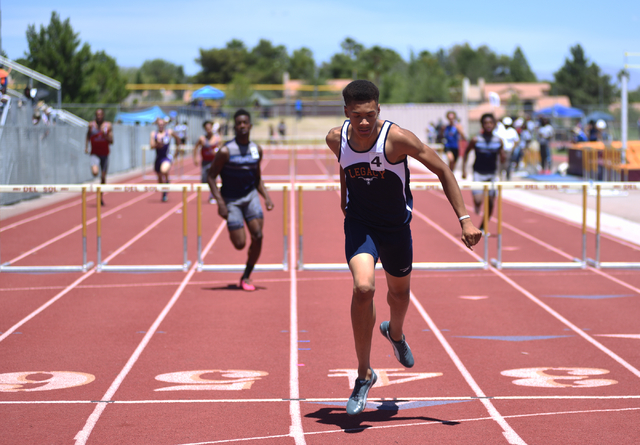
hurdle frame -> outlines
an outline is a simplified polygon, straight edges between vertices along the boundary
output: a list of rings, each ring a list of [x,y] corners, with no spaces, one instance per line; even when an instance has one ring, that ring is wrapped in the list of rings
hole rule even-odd
[[[82,239],[82,265],[70,265],[56,266],[52,265],[44,266],[12,266],[10,262],[2,263],[0,260],[0,273],[60,273],[87,272],[95,263],[87,261],[87,192],[92,190],[92,184],[84,185],[0,185],[0,193],[37,193],[48,194],[68,192],[81,192],[81,198]]]
[[[605,183],[599,183],[595,185],[596,191],[596,217],[595,240],[595,259],[587,258],[586,263],[598,269],[640,269],[640,262],[600,262],[601,248],[601,193],[602,189],[623,191],[640,191],[640,185],[637,183],[621,182],[609,182]]]
[[[304,263],[303,224],[303,200],[302,195],[304,191],[340,191],[340,182],[333,182],[331,183],[297,183],[298,199],[298,257],[297,270],[305,271],[344,272],[349,270],[348,263]],[[465,262],[413,262],[412,267],[413,270],[463,270],[488,269],[488,240],[489,234],[485,233],[483,237],[485,250],[483,261]],[[438,182],[414,182],[410,184],[411,190],[434,190],[443,191],[442,185]],[[463,183],[459,185],[461,190],[485,190],[485,201],[488,201],[488,185],[483,183]],[[379,261],[375,267],[378,270],[382,269],[382,265]]]
[[[96,224],[97,236],[97,258],[96,267],[98,272],[124,272],[135,273],[158,272],[187,272],[192,262],[188,261],[187,222],[187,197],[188,191],[192,188],[190,184],[157,184],[153,185],[139,184],[102,184],[95,187],[97,196]],[[182,192],[183,260],[183,264],[161,265],[112,265],[102,261],[102,235],[101,196],[104,191],[115,192]]]
[[[264,186],[269,191],[283,191],[283,197],[283,259],[282,263],[268,263],[264,264],[258,263],[254,266],[254,271],[285,271],[289,270],[288,257],[288,239],[289,235],[288,214],[288,194],[290,183],[269,183]],[[203,188],[209,188],[208,184],[198,183],[200,184],[192,184],[192,188],[196,190],[198,203],[197,208],[197,235],[198,239],[197,268],[198,272],[240,272],[245,270],[247,264],[205,264],[202,258],[202,245],[201,241],[202,231],[202,226],[201,222],[202,218],[201,193]]]
[[[582,182],[571,183],[563,182],[545,182],[541,183],[533,182],[515,182],[497,182],[494,186],[497,190],[497,247],[496,258],[491,259],[491,264],[497,269],[582,269],[586,268],[587,262],[586,252],[587,240],[587,203],[588,183]],[[573,258],[573,261],[553,262],[502,262],[502,202],[502,192],[503,188],[530,191],[556,191],[576,189],[582,189],[582,226],[581,230],[582,238],[582,259]]]

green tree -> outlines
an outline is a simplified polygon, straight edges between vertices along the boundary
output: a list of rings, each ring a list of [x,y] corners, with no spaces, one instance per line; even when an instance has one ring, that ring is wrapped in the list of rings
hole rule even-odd
[[[316,80],[316,66],[312,51],[305,47],[300,48],[300,49],[293,51],[289,65],[289,72],[292,79],[302,79],[311,83]]]
[[[406,64],[398,53],[393,50],[374,45],[373,47],[359,51],[357,55],[357,65],[359,68],[358,78],[366,78],[379,85],[383,74],[390,72],[394,68],[402,67]]]
[[[570,48],[571,58],[565,59],[565,63],[558,71],[554,73],[554,80],[552,88],[555,94],[568,96],[572,104],[578,107],[588,107],[591,105],[599,105],[606,106],[613,102],[616,92],[609,75],[603,75],[597,64],[589,62],[580,44]]]
[[[521,48],[518,46],[514,52],[509,65],[509,80],[513,82],[536,82],[537,78],[531,69],[529,64]]]
[[[74,32],[69,19],[62,21],[55,10],[51,15],[50,23],[45,27],[41,25],[38,31],[34,25],[29,25],[26,33],[28,45],[28,50],[19,62],[34,70],[53,78],[61,82],[62,96],[63,102],[72,103],[94,103],[107,99],[114,102],[118,102],[126,96],[126,91],[123,86],[125,81],[121,75],[114,59],[103,52],[92,54],[90,47],[87,43],[82,44],[79,38],[79,34]]]
[[[221,49],[212,48],[208,50],[200,49],[200,57],[195,60],[200,64],[202,69],[195,77],[197,82],[206,83],[214,83],[225,84],[230,83],[237,74],[246,74],[249,58],[249,53],[243,42],[237,39],[233,39],[227,43],[226,47]]]
[[[158,84],[179,84],[184,83],[185,79],[184,69],[181,65],[177,65],[162,59],[153,59],[144,62],[138,71],[139,74],[138,78],[142,81],[139,83]]]
[[[249,55],[246,74],[253,83],[261,84],[278,84],[282,83],[283,73],[289,69],[289,59],[286,48],[282,45],[274,46],[269,40],[261,39],[257,45],[252,49]]]

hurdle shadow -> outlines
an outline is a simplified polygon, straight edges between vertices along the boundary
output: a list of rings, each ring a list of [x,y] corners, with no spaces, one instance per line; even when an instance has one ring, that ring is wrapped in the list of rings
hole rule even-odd
[[[394,402],[384,402],[381,406],[374,410],[368,410],[356,416],[350,416],[346,413],[346,409],[341,407],[326,407],[305,415],[304,417],[309,418],[316,419],[319,424],[337,426],[345,432],[350,434],[359,433],[373,426],[365,423],[384,423],[392,420],[399,421],[417,420],[425,422],[434,422],[449,426],[455,426],[460,424],[460,422],[445,420],[423,416],[396,416],[400,410]]]

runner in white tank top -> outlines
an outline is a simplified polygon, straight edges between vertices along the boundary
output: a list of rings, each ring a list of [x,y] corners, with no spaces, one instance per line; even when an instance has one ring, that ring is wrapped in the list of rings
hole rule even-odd
[[[397,359],[406,367],[413,367],[414,359],[403,334],[403,324],[410,300],[411,238],[409,225],[412,199],[409,189],[409,175],[407,167],[407,155],[415,158],[437,175],[461,225],[463,243],[470,248],[480,240],[481,233],[471,222],[454,175],[448,167],[433,150],[424,144],[411,132],[379,119],[380,111],[378,88],[370,81],[356,80],[343,89],[345,116],[350,120],[341,127],[332,128],[325,141],[341,163],[341,205],[345,218],[345,251],[354,282],[351,306],[351,317],[358,362],[358,377],[347,405],[347,413],[351,415],[359,414],[364,410],[369,389],[375,384],[377,377],[370,364],[372,333],[375,323],[375,307],[373,301],[375,286],[375,263],[380,258],[386,273],[388,288],[387,298],[390,308],[390,321],[384,321],[380,326],[381,333],[390,341]],[[390,209],[392,215],[380,214]]]

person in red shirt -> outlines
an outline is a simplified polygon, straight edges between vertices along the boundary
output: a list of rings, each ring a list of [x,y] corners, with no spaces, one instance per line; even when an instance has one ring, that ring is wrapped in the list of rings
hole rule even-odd
[[[205,121],[203,127],[205,131],[205,135],[201,136],[198,140],[193,151],[193,161],[196,167],[198,164],[198,154],[200,154],[201,162],[201,183],[208,183],[208,173],[214,159],[216,152],[222,141],[218,132],[220,124],[209,121]],[[215,201],[211,194],[209,201],[213,204]]]
[[[98,173],[101,172],[101,183],[106,185],[106,178],[109,162],[109,156],[110,150],[109,145],[113,143],[113,128],[111,123],[104,120],[104,112],[101,108],[95,111],[95,120],[90,122],[87,133],[85,147],[85,153],[89,153],[89,142],[91,145],[91,170],[94,177],[98,176]]]

